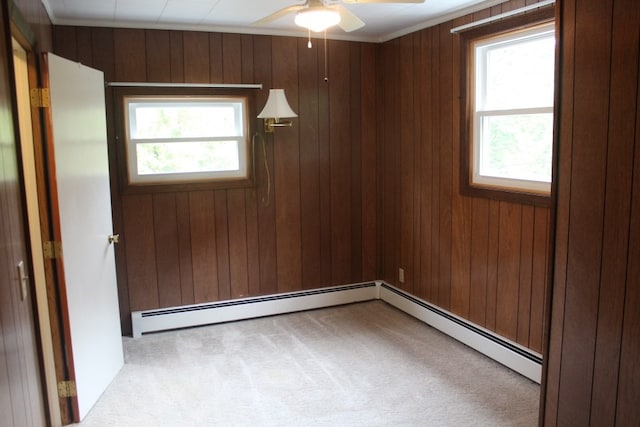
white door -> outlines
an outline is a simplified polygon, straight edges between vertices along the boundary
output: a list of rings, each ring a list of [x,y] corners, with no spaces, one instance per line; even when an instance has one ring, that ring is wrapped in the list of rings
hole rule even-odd
[[[55,191],[60,239],[62,244],[63,285],[65,289],[68,318],[68,331],[73,361],[72,368],[76,383],[78,419],[83,419],[124,364],[119,313],[113,243],[109,243],[109,236],[113,233],[112,224],[106,129],[104,80],[102,72],[51,54],[46,54],[42,73],[47,76],[51,102],[49,147],[53,146],[54,160],[55,176]]]

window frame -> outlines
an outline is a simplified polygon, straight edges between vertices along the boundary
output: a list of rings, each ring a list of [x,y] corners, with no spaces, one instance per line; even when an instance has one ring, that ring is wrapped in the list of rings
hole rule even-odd
[[[461,32],[461,110],[460,193],[467,196],[478,197],[542,206],[550,206],[550,192],[543,192],[533,189],[515,189],[503,187],[489,183],[478,184],[473,181],[474,167],[477,158],[474,154],[475,146],[473,142],[474,125],[478,122],[473,120],[475,110],[473,105],[475,85],[474,60],[474,42],[497,37],[513,32],[525,30],[544,25],[553,24],[555,16],[555,10],[553,6],[539,9],[528,13],[507,18]],[[556,60],[556,68],[554,72],[554,82],[557,87],[558,68]],[[554,102],[553,111],[555,125],[557,115],[556,106],[558,102]],[[557,47],[555,55],[557,59]]]
[[[119,187],[123,193],[145,193],[218,189],[248,188],[254,186],[254,169],[252,136],[255,125],[255,92],[244,88],[179,87],[127,86],[125,87],[112,87],[113,95],[115,134]],[[130,150],[135,148],[131,147],[128,137],[128,114],[126,100],[130,98],[182,99],[207,98],[219,98],[221,101],[236,100],[241,101],[245,107],[243,124],[245,136],[243,146],[239,147],[239,153],[245,157],[246,176],[236,177],[203,177],[201,173],[192,173],[194,180],[177,180],[173,181],[168,177],[160,175],[156,181],[150,182],[132,180],[130,174]]]

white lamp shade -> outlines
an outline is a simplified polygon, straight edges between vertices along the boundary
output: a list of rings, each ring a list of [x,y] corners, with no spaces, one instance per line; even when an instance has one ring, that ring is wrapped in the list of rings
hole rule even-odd
[[[296,25],[303,27],[315,32],[321,32],[332,26],[337,25],[341,19],[340,15],[337,11],[324,6],[322,7],[310,7],[301,11],[296,14],[295,19]]]
[[[260,118],[288,118],[297,117],[297,114],[293,111],[289,105],[284,92],[284,89],[270,89],[269,96],[263,109],[257,117]]]

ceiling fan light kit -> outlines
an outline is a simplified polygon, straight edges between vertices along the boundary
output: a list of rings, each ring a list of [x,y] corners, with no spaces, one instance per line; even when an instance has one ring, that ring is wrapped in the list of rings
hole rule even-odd
[[[341,17],[339,12],[329,7],[323,7],[309,7],[298,12],[295,17],[295,24],[314,32],[321,32],[340,23]]]

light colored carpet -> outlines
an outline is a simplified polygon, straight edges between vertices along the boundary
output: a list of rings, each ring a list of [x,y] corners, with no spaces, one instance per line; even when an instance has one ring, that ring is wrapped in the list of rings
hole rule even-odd
[[[138,339],[124,338],[125,366],[80,426],[428,426],[537,426],[539,390],[538,385],[381,301],[375,301],[299,313],[148,335]]]

